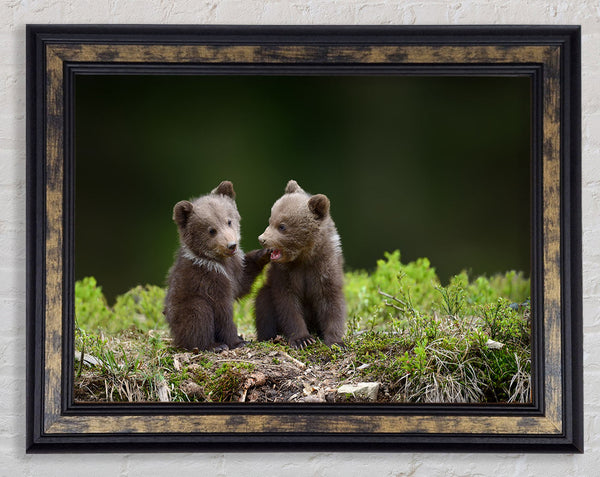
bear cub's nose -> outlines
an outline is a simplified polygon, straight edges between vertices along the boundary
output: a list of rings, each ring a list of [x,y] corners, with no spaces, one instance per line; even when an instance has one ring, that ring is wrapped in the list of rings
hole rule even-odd
[[[235,243],[229,243],[228,245],[228,249],[232,251],[235,251],[237,247],[237,244]]]

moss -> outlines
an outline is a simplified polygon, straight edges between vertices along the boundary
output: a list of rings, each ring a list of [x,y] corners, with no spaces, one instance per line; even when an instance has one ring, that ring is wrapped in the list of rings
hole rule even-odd
[[[218,367],[212,370],[212,373],[200,381],[195,381],[205,387],[208,401],[219,402],[231,401],[234,397],[238,397],[239,393],[249,371],[253,371],[254,367],[251,363],[231,363],[223,363]]]

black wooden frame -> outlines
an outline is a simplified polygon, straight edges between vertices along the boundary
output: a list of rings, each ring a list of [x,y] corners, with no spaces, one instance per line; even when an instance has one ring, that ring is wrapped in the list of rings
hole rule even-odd
[[[27,32],[27,452],[167,450],[407,450],[583,452],[581,250],[580,27],[571,26],[362,27],[120,26],[28,25]],[[510,75],[529,76],[532,86],[532,205],[533,401],[526,405],[359,405],[75,404],[73,398],[74,309],[73,238],[74,193],[73,86],[75,76],[82,74],[341,74]]]

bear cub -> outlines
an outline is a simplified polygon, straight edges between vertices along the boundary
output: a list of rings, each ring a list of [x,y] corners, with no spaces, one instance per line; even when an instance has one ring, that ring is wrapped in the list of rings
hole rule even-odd
[[[244,255],[239,246],[240,236],[240,218],[235,201],[235,193],[231,182],[224,181],[209,194],[191,201],[180,201],[174,206],[173,219],[177,226],[180,240],[180,245],[175,261],[168,274],[164,313],[170,328],[174,346],[190,349],[219,351],[240,346],[245,342],[239,337],[233,319],[233,301],[248,293],[255,278],[269,261],[269,256],[266,250],[255,250]]]
[[[288,340],[291,347],[301,349],[316,341],[311,333],[317,334],[328,345],[341,344],[345,332],[346,306],[343,290],[343,260],[340,239],[330,213],[330,200],[323,194],[309,195],[293,180],[289,180],[284,195],[275,202],[272,208],[268,226],[259,239],[262,246],[270,251],[270,263],[265,284],[258,293],[255,304],[257,336],[259,340],[269,340],[282,333]]]

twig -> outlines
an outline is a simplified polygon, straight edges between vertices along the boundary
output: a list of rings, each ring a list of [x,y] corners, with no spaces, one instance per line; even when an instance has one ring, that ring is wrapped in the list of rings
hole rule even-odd
[[[279,351],[279,354],[284,357],[285,357],[291,361],[299,367],[303,369],[307,368],[306,367],[306,364],[290,356],[290,355],[283,351]]]
[[[400,299],[395,296],[390,295],[378,289],[378,293],[383,296],[399,303],[406,308],[408,305],[407,303]],[[389,306],[391,306],[401,311],[402,311],[402,309],[391,303],[386,302],[385,304]]]
[[[170,402],[171,395],[170,390],[166,383],[166,381],[163,375],[160,374],[155,377],[155,382],[157,390],[157,394],[160,402]]]
[[[241,395],[239,401],[240,402],[245,402],[248,390],[248,388],[244,388],[241,393]]]

